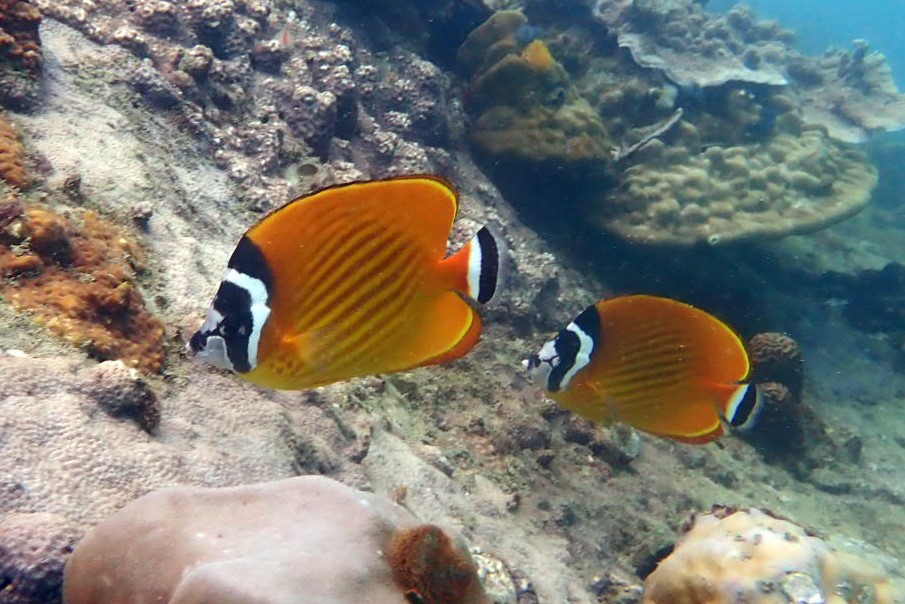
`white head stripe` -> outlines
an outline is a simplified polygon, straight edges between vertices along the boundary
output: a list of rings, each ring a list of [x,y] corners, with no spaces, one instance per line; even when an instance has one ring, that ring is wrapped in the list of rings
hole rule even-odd
[[[248,292],[251,300],[250,307],[252,318],[252,330],[248,337],[247,357],[249,365],[252,369],[256,368],[258,348],[263,327],[271,311],[267,304],[268,300],[268,294],[265,284],[260,280],[230,268],[225,275],[224,280],[232,283]]]
[[[571,322],[565,329],[577,335],[580,342],[580,348],[576,354],[575,359],[572,365],[564,375],[560,383],[560,390],[564,390],[568,385],[570,381],[575,374],[590,362],[590,356],[593,351],[595,341],[573,322]]]
[[[480,280],[482,260],[482,251],[477,236],[471,240],[470,246],[470,251],[468,259],[468,271],[467,276],[468,294],[472,299],[477,300],[480,292]]]

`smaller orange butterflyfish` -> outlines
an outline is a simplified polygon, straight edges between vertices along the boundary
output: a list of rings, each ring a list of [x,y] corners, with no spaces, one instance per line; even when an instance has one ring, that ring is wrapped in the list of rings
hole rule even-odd
[[[542,382],[551,398],[579,415],[601,423],[623,422],[647,433],[688,443],[706,443],[724,434],[724,422],[735,429],[752,425],[761,403],[758,387],[746,382],[750,371],[749,359],[743,343],[731,329],[710,314],[686,304],[666,298],[642,295],[634,295],[602,300],[584,310],[557,335],[523,363],[532,375]]]

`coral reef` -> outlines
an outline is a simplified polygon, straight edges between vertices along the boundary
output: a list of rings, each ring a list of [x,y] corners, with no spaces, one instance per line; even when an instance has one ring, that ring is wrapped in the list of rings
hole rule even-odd
[[[50,513],[20,513],[8,515],[0,521],[0,600],[7,604],[26,604],[59,602],[62,595],[64,565],[81,534],[77,526],[65,517]]]
[[[329,602],[338,604],[420,602],[427,604],[486,603],[469,554],[455,545],[438,526],[420,526],[411,514],[388,499],[353,489],[325,477],[309,476],[268,483],[218,489],[176,488],[155,492],[137,500],[89,532],[74,551],[65,569],[65,600],[71,604],[137,600],[244,602],[251,600],[268,601]],[[447,593],[456,585],[461,591]]]
[[[121,231],[92,212],[82,212],[69,219],[48,209],[37,207],[25,207],[23,213],[0,230],[0,294],[17,309],[30,312],[36,321],[95,358],[106,359],[121,359],[130,366],[149,372],[160,371],[163,360],[162,344],[164,331],[161,321],[149,313],[136,286],[136,273],[142,268],[143,254],[137,244]]]
[[[516,33],[527,24],[527,18],[519,11],[499,11],[471,33],[459,49],[458,56],[460,64],[470,78],[465,97],[466,108],[473,119],[469,132],[469,139],[478,157],[490,172],[504,173],[512,168],[522,177],[541,171],[554,180],[559,176],[590,179],[592,186],[606,178],[606,169],[615,154],[614,146],[598,116],[571,83],[568,73],[554,58],[543,40],[523,41]]]
[[[265,0],[168,2],[156,0],[137,2],[134,10],[115,0],[86,4],[80,0],[36,1],[47,16],[71,25],[102,44],[117,44],[141,62],[129,70],[128,81],[135,93],[155,110],[168,112],[204,141],[209,155],[225,170],[246,207],[258,212],[271,210],[301,190],[367,176],[349,167],[355,162],[368,165],[373,176],[423,172],[446,173],[450,154],[442,148],[458,115],[446,98],[447,76],[432,64],[403,48],[395,48],[389,56],[375,56],[352,31],[304,2],[290,11]]]
[[[863,142],[876,132],[905,129],[905,95],[898,90],[888,63],[881,53],[871,52],[866,42],[857,39],[851,51],[829,50],[823,56],[813,59],[793,55],[787,68],[794,79],[794,89],[806,122],[825,126],[832,137],[847,142]]]
[[[736,5],[725,15],[708,14],[701,5],[689,0],[639,0],[632,2],[621,0],[616,2],[599,3],[595,15],[616,30],[619,45],[630,50],[635,61],[643,67],[663,70],[669,78],[681,86],[716,86],[732,81],[774,85],[786,85],[781,60],[793,35],[774,21],[755,22],[751,8]]]
[[[851,555],[841,553],[798,525],[755,509],[736,509],[716,506],[710,513],[694,516],[674,549],[645,580],[642,604],[729,604],[742,601],[754,604],[768,604],[784,602],[827,602],[852,604],[869,601],[879,604],[897,604],[905,600],[905,593],[882,571]]]
[[[0,179],[16,187],[23,189],[29,185],[29,179],[26,173],[23,159],[24,151],[19,139],[18,132],[10,121],[0,111]]]
[[[33,4],[26,0],[0,0],[0,104],[19,109],[25,108],[35,101],[37,94],[37,77],[40,72],[43,60],[38,29],[41,21],[41,14]]]
[[[793,116],[789,116],[787,130],[774,135],[767,142],[738,146],[712,145],[698,153],[700,134],[694,126],[685,123],[682,135],[690,140],[690,145],[667,145],[656,139],[635,154],[634,163],[621,175],[619,188],[600,203],[589,219],[631,241],[653,245],[691,245],[702,243],[714,245],[755,239],[759,240],[815,231],[855,214],[867,204],[876,181],[876,172],[861,151],[845,148],[829,139],[821,128],[800,127]]]
[[[692,93],[700,90],[739,82],[755,85],[781,87],[796,98],[806,123],[825,127],[832,138],[847,142],[863,142],[872,132],[905,128],[905,95],[899,93],[883,54],[870,53],[866,43],[857,40],[851,52],[829,51],[821,57],[805,57],[792,48],[793,35],[774,21],[757,21],[751,8],[737,4],[724,15],[709,13],[695,0],[636,0],[618,0],[613,2],[592,3],[591,10],[595,17],[616,33],[619,45],[630,50],[634,60],[641,66],[660,70],[683,90]]]

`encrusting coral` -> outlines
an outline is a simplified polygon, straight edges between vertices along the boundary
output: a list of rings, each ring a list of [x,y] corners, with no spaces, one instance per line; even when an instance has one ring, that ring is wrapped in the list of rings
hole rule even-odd
[[[25,170],[23,157],[24,151],[19,139],[18,134],[13,124],[0,112],[0,179],[20,189],[27,187],[30,181]]]
[[[147,310],[135,283],[136,274],[142,267],[142,253],[138,245],[119,229],[88,210],[67,218],[47,208],[19,206],[21,214],[11,219],[0,230],[0,295],[17,310],[29,312],[37,322],[95,358],[106,359],[121,359],[128,365],[149,372],[160,371],[163,360],[162,344],[164,332],[162,323]],[[8,200],[14,207],[18,202]]]
[[[41,13],[30,2],[21,0],[0,0],[0,103],[22,109],[34,100],[37,86],[36,77],[40,71],[43,60],[38,29],[41,19]]]
[[[261,484],[213,489],[181,487],[154,492],[132,503],[92,530],[78,545],[65,569],[64,592],[68,604],[122,601],[217,602],[225,604],[251,601],[350,604],[400,604],[407,601],[428,604],[482,604],[488,602],[468,554],[437,526],[419,524],[411,514],[388,499],[353,489],[323,476],[308,476]]]
[[[775,517],[758,509],[739,509],[716,506],[710,513],[695,516],[674,549],[645,580],[642,604],[731,604],[741,602],[756,604],[812,603],[847,604],[870,602],[877,604],[901,604],[905,595],[883,572],[854,556],[838,552],[824,541],[788,520]]]

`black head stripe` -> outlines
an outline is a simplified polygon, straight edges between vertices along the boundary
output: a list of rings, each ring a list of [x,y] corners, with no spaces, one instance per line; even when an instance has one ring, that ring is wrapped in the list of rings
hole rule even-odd
[[[754,420],[760,400],[759,390],[755,384],[749,384],[732,417],[728,418],[729,424],[734,428],[740,428],[745,427],[748,422]]]
[[[567,330],[561,330],[554,340],[554,345],[558,356],[559,362],[552,368],[547,381],[547,389],[552,392],[558,392],[566,373],[574,366],[576,357],[580,349],[580,340],[576,334]]]
[[[500,256],[497,241],[489,229],[485,226],[480,229],[476,235],[481,254],[481,262],[477,300],[481,303],[485,303],[492,299],[497,290],[500,267]]]
[[[597,309],[596,305],[590,305],[575,318],[573,322],[593,343],[592,349],[588,352],[588,356],[593,355],[593,352],[597,350],[601,335],[601,328],[600,315]]]
[[[253,318],[251,312],[251,296],[247,290],[227,281],[222,281],[214,299],[213,306],[224,318],[218,327],[219,333],[225,340],[228,358],[236,372],[247,372],[251,370],[248,354],[248,344],[253,325]]]
[[[238,272],[261,281],[264,285],[269,297],[273,294],[273,276],[264,254],[258,246],[246,236],[243,235],[228,262],[228,267]]]

